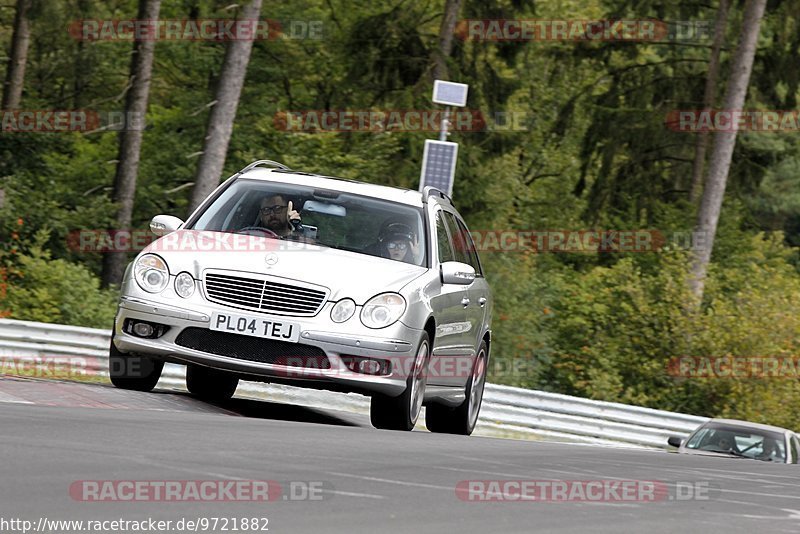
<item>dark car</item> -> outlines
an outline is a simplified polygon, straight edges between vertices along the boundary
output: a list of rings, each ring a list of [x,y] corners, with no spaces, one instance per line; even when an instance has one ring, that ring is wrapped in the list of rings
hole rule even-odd
[[[678,448],[678,453],[712,456],[742,458],[781,463],[798,463],[798,451],[800,451],[800,437],[793,431],[778,427],[730,419],[712,419],[698,428],[685,440],[675,436],[669,438],[668,444]]]

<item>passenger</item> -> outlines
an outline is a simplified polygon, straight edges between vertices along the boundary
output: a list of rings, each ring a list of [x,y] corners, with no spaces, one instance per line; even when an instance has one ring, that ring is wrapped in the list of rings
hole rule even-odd
[[[410,226],[403,223],[395,222],[387,225],[382,229],[378,239],[381,256],[387,258],[408,263],[417,264],[419,249],[417,236]]]
[[[767,461],[783,461],[783,455],[775,439],[766,435],[763,441],[762,446],[762,452],[756,456],[756,459]]]

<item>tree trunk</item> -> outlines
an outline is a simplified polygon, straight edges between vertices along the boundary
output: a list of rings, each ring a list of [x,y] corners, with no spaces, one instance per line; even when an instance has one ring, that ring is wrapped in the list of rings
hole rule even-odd
[[[225,162],[238,104],[246,73],[253,44],[252,40],[233,40],[228,43],[216,91],[215,102],[210,114],[205,137],[203,151],[199,161],[189,205],[189,213],[193,212],[214,189],[218,184]],[[241,11],[240,20],[256,20],[260,15],[262,0],[253,0]]]
[[[28,16],[31,8],[32,0],[17,0],[11,48],[4,85],[1,109],[7,110],[19,108],[24,82],[24,78],[30,41],[30,26]]]
[[[721,48],[724,40],[729,8],[729,0],[720,0],[715,25],[714,35],[708,69],[703,101],[703,111],[710,111],[714,106],[716,94],[716,89],[719,71],[719,60]],[[699,198],[702,188],[709,133],[704,131],[697,134],[690,192],[689,198],[691,203],[695,204]]]
[[[84,106],[85,93],[87,85],[87,81],[92,79],[91,73],[93,66],[89,57],[89,51],[91,47],[86,41],[81,39],[77,43],[77,47],[75,59],[73,66],[73,109],[80,109]],[[78,0],[77,5],[79,14],[81,19],[89,19],[91,15],[91,5],[89,0]]]
[[[131,225],[143,130],[126,128],[120,131],[119,140],[118,162],[114,181],[113,198],[118,207],[116,226],[116,230],[129,230]],[[130,67],[130,87],[126,95],[126,117],[144,117],[147,109],[155,44],[155,40],[150,39],[135,42]],[[102,283],[104,287],[121,282],[126,264],[127,255],[125,251],[107,252],[103,259]],[[139,0],[138,19],[154,20],[158,19],[161,0]]]
[[[432,80],[438,79],[447,80],[449,76],[447,65],[447,60],[450,56],[452,52],[453,38],[458,16],[461,6],[462,0],[446,0],[445,4],[445,8],[438,38],[438,46],[433,52],[431,60],[433,65],[432,72]]]
[[[704,237],[704,246],[697,247],[693,252],[690,286],[698,302],[702,299],[705,281],[716,232],[737,134],[735,129],[730,132],[719,131],[715,133],[708,175],[697,220],[697,232]],[[740,40],[736,50],[724,101],[724,109],[729,110],[741,110],[744,104],[754,59],[761,21],[767,0],[747,0],[742,25]]]

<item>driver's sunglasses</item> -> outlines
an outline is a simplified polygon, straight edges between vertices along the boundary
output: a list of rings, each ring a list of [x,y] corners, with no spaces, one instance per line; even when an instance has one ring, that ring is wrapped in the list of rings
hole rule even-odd
[[[387,249],[392,250],[393,250],[397,249],[402,251],[407,249],[408,248],[408,244],[407,243],[399,242],[391,242],[387,243]]]
[[[275,205],[270,207],[264,207],[260,208],[260,213],[263,215],[276,214],[281,212],[285,210],[288,206],[279,205]]]

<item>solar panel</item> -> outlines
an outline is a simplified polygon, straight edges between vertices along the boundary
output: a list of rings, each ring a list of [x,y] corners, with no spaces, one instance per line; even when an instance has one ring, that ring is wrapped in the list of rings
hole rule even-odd
[[[432,99],[434,103],[462,107],[466,105],[468,89],[468,85],[459,83],[450,82],[439,80],[434,81],[433,95]]]
[[[427,186],[432,186],[446,193],[447,195],[452,196],[452,192],[458,149],[458,144],[453,142],[430,140],[426,140],[425,143],[419,191],[421,191]]]

